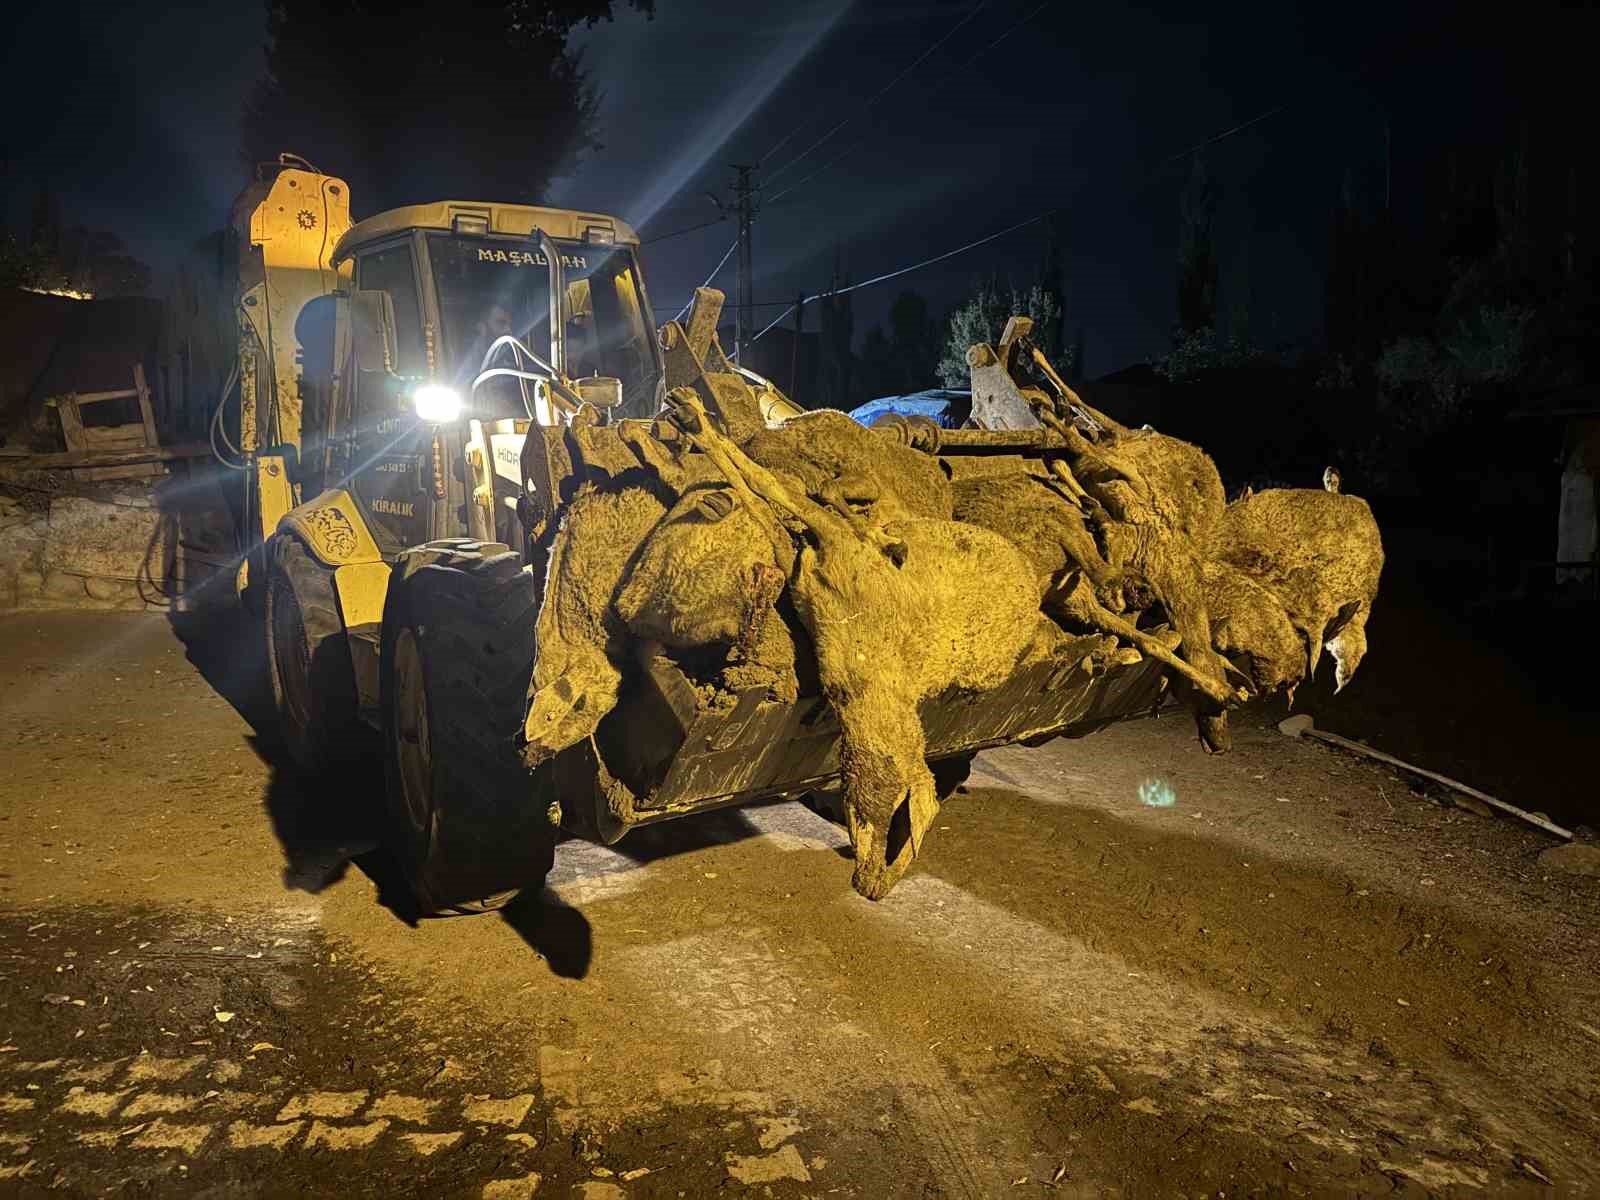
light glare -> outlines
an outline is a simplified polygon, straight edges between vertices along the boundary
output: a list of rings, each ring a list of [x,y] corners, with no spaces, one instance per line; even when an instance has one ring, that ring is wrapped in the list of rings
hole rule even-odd
[[[442,424],[454,422],[459,416],[462,408],[461,396],[455,389],[441,384],[432,383],[419,386],[413,394],[414,409],[419,419],[427,423]]]

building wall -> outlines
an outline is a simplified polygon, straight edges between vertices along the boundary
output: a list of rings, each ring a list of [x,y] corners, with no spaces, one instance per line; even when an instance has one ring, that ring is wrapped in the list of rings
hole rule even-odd
[[[44,404],[46,397],[72,391],[96,391],[132,387],[134,362],[143,362],[148,377],[155,384],[165,307],[161,301],[143,298],[121,298],[85,301],[9,289],[0,291],[0,434],[8,447],[25,447],[41,451],[60,450],[59,426]]]

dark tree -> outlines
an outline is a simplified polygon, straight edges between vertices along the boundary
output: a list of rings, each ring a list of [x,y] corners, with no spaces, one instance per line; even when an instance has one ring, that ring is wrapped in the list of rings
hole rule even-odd
[[[846,293],[821,299],[817,302],[820,312],[818,407],[836,408],[848,411],[862,401],[857,396],[859,385],[857,366],[852,350],[854,323],[850,295]],[[836,252],[829,288],[830,292],[848,286],[848,275],[844,272],[842,254]]]
[[[1235,260],[1227,282],[1225,296],[1228,312],[1228,336],[1231,341],[1242,346],[1250,346],[1251,338],[1250,324],[1252,308],[1249,240],[1246,236]]]
[[[1362,230],[1353,200],[1350,174],[1347,169],[1339,199],[1333,211],[1330,227],[1327,273],[1325,277],[1324,318],[1327,347],[1335,354],[1349,355],[1364,348],[1360,321],[1363,274],[1367,266],[1363,252]]]
[[[1047,237],[1036,283],[1041,290],[1053,299],[1054,317],[1049,326],[1035,329],[1035,340],[1049,355],[1066,346],[1068,283],[1065,263],[1066,249],[1066,216],[1059,210],[1050,215],[1047,226]]]
[[[249,164],[275,161],[279,152],[290,151],[349,181],[360,214],[443,196],[525,202],[541,200],[552,179],[571,169],[582,152],[597,147],[595,121],[599,101],[567,39],[574,27],[613,17],[613,0],[461,0],[457,4],[373,7],[356,0],[269,0],[266,73],[245,107],[241,152]],[[653,14],[653,0],[625,0],[630,7]]]
[[[0,286],[105,298],[146,294],[151,284],[151,268],[129,255],[117,234],[64,223],[60,201],[51,189],[41,185],[33,202],[28,242],[24,244],[7,232],[0,243]]]
[[[916,291],[904,291],[897,296],[889,311],[889,354],[895,377],[895,386],[907,394],[935,386],[942,330],[930,316],[927,300]]]
[[[1181,224],[1177,279],[1178,328],[1182,334],[1195,334],[1214,327],[1216,312],[1217,264],[1213,236],[1216,201],[1201,156],[1196,154],[1191,175],[1181,199]]]
[[[857,387],[864,398],[911,394],[934,386],[938,383],[937,370],[942,329],[930,316],[926,299],[915,291],[904,291],[896,297],[889,310],[887,330],[881,325],[874,325],[863,337],[858,364]]]
[[[151,281],[151,271],[147,265],[128,254],[120,238],[112,233],[73,226],[62,234],[59,249],[54,260],[59,272],[58,286],[102,298],[141,295],[148,291]]]
[[[882,326],[875,323],[862,338],[858,367],[859,387],[863,400],[894,394],[901,394],[903,390],[892,360],[891,343]]]
[[[20,241],[8,231],[0,235],[0,289],[23,288],[32,289],[45,286],[48,266],[32,247]]]
[[[62,229],[61,205],[57,196],[47,185],[41,185],[37,190],[32,208],[30,231],[30,244],[35,250],[44,255],[53,257],[61,251]]]

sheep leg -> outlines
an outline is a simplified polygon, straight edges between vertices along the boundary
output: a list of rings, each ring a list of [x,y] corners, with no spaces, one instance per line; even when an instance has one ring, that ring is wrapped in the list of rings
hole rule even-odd
[[[1070,584],[1056,588],[1045,600],[1074,620],[1118,637],[1133,645],[1146,655],[1161,662],[1187,681],[1204,696],[1219,705],[1244,700],[1246,696],[1242,689],[1230,689],[1222,680],[1209,676],[1175,654],[1157,639],[1101,606],[1083,574],[1073,573]]]
[[[810,529],[825,554],[830,541],[863,539],[897,563],[904,560],[905,546],[876,525],[858,529],[849,518],[790,490],[771,471],[752,460],[735,444],[712,427],[697,396],[675,392],[674,419],[697,447],[707,454],[736,490],[754,499],[758,498],[787,513]]]

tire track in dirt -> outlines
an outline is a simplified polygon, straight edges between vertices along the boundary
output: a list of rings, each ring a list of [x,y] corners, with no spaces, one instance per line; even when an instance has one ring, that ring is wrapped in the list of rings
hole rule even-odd
[[[1508,1150],[1572,1195],[1594,1190],[1600,1099],[1592,1029],[1596,983],[1590,910],[1528,869],[1538,848],[1504,827],[1454,825],[1418,798],[1382,797],[1367,774],[1313,750],[1241,728],[1232,757],[1204,759],[1177,721],[1120,726],[1086,742],[984,755],[1010,778],[950,803],[907,883],[876,907],[851,895],[838,832],[791,804],[642,829],[615,848],[565,846],[552,892],[572,904],[557,915],[586,938],[581,964],[559,964],[549,934],[497,918],[402,925],[339,844],[312,896],[283,890],[298,851],[275,821],[297,784],[256,759],[239,719],[159,637],[93,661],[70,638],[81,619],[20,648],[0,675],[30,706],[12,747],[25,790],[6,829],[11,907],[130,903],[311,924],[342,965],[311,976],[293,1020],[321,1043],[384,1055],[361,1016],[453,1034],[505,1077],[438,1078],[445,1095],[537,1096],[526,1130],[542,1147],[526,1166],[487,1174],[520,1187],[536,1167],[547,1191],[651,1162],[659,1169],[624,1192],[769,1188],[775,1196],[854,1190],[859,1195],[1011,1194],[1016,1177],[1069,1194],[1362,1193],[1431,1189],[1531,1194],[1543,1185],[1509,1167]],[[394,1001],[333,1012],[319,991],[352,957]],[[152,962],[160,972],[211,978],[228,965],[199,933]],[[1134,787],[1152,771],[1170,779],[1182,799],[1175,810],[1139,809]],[[398,1122],[344,1161],[401,1162]],[[352,1091],[334,1057],[302,1080],[305,1093]],[[180,1119],[154,1110],[185,1089],[148,1085],[133,1124]],[[433,1166],[474,1161],[489,1143],[470,1136],[425,1160]],[[325,1126],[400,1119],[368,1107]],[[173,754],[165,734],[177,722],[190,742]],[[194,1019],[215,1027],[208,993]],[[432,1098],[419,1081],[396,1095]],[[443,1121],[417,1131],[448,1138]],[[1520,874],[1486,868],[1504,857]]]
[[[868,1125],[889,1113],[900,1159],[926,1162],[941,1194],[992,1194],[1020,1177],[1047,1178],[1068,1160],[1078,1181],[1140,1192],[1162,1177],[1140,1163],[1146,1143],[1190,1154],[1187,1181],[1219,1177],[1223,1160],[1260,1181],[1294,1177],[1362,1190],[1386,1190],[1401,1176],[1429,1188],[1516,1186],[1515,1155],[1569,1179],[1582,1177],[1571,1110],[1554,1120],[1521,1089],[1505,1098],[1484,1074],[1443,1054],[1401,1053],[1280,1004],[1281,990],[1232,995],[1190,966],[1161,970],[1162,933],[1133,961],[1111,949],[1165,928],[1165,872],[1147,873],[1139,854],[1113,847],[1102,887],[1082,890],[1082,904],[1049,889],[999,905],[975,895],[1017,875],[1036,880],[1044,870],[1006,820],[953,812],[988,846],[1005,848],[978,881],[964,863],[964,889],[943,881],[938,853],[880,905],[853,896],[834,854],[785,852],[761,837],[733,843],[714,837],[715,854],[672,857],[561,885],[583,890],[597,945],[613,946],[604,963],[608,1006],[649,1013],[648,1069],[628,1075],[639,1045],[589,1038],[584,1118],[610,1125],[664,1102],[655,1078],[678,1072],[694,1080],[681,1094],[749,1112],[850,1112]],[[782,837],[827,844],[827,827],[800,811],[772,820]],[[1036,1119],[1035,1108],[1069,1113],[1078,1145]],[[1064,930],[1074,916],[1094,928],[1095,945]],[[1026,915],[1040,902],[1061,919],[1043,923]],[[1109,821],[1112,842],[1129,832]],[[1216,883],[1203,868],[1193,886]],[[1056,876],[1086,869],[1071,861]]]
[[[1372,1158],[1428,1187],[1487,1185],[1491,1166],[1508,1167],[1515,1153],[1533,1151],[1549,1162],[1566,1160],[1561,1129],[1545,1129],[1541,1114],[1521,1111],[1512,1122],[1502,1121],[1493,1100],[1457,1077],[1430,1069],[1394,1071],[1306,1029],[1270,1021],[1081,946],[925,876],[905,883],[881,914],[904,930],[906,938],[948,959],[947,981],[981,985],[982,995],[949,996],[979,1020],[984,1008],[1036,1057],[1043,1054],[1114,1083],[1125,1111],[1165,1119],[1180,1107],[1207,1116],[1266,1147],[1300,1141],[1351,1158]]]

